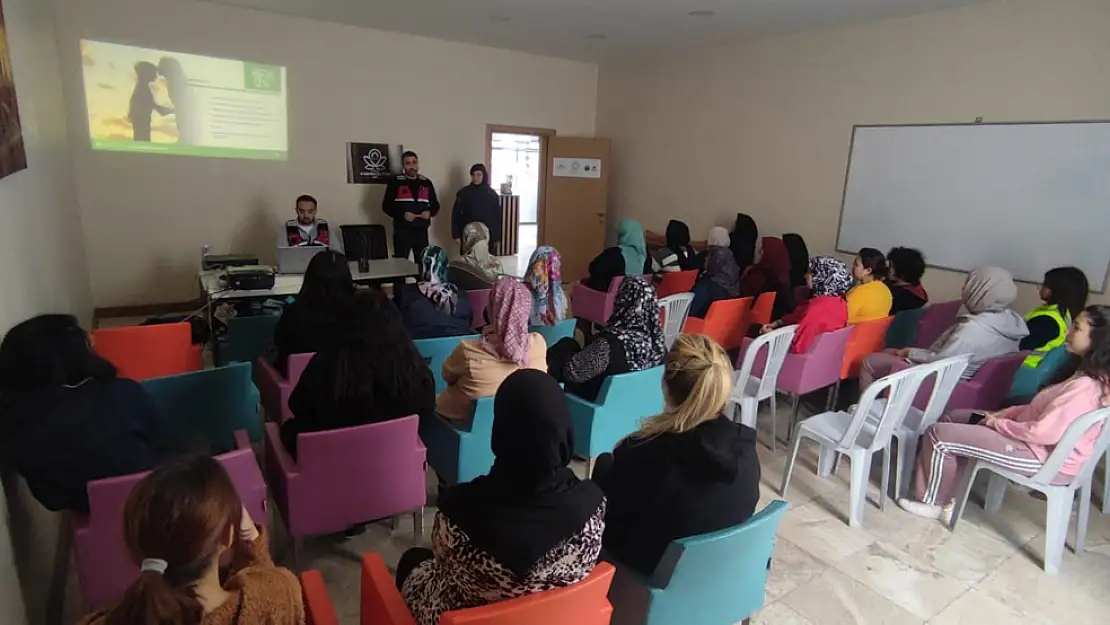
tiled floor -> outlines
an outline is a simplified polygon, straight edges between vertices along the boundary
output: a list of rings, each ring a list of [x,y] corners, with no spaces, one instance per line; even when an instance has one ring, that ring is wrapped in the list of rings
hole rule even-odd
[[[1042,571],[1044,504],[1019,491],[1009,491],[1001,514],[989,518],[974,503],[954,534],[939,523],[907,515],[889,500],[883,512],[872,504],[866,509],[862,529],[850,529],[846,523],[848,462],[844,462],[836,476],[825,480],[814,475],[814,454],[804,446],[787,498],[791,506],[780,528],[764,608],[752,621],[756,624],[795,625],[910,625],[926,623],[933,625],[1039,623],[1055,625],[1104,622],[1110,612],[1110,517],[1093,510],[1086,552],[1079,558],[1067,550],[1059,577],[1050,577]],[[377,550],[392,568],[404,550],[414,544],[411,516],[392,533],[384,522],[370,526],[365,534],[351,539],[327,538],[308,541],[301,565],[322,571],[342,623],[357,624],[360,553]],[[776,454],[761,445],[763,505],[777,497],[787,454],[781,446]],[[425,537],[430,533],[434,507],[425,516]],[[275,547],[284,563],[283,542],[279,537]],[[430,503],[434,503],[435,481],[429,480]],[[877,501],[878,487],[872,484],[869,501]]]

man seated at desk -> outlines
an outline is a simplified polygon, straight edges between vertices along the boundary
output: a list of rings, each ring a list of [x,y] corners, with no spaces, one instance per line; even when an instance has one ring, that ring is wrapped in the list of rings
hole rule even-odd
[[[296,199],[296,218],[286,222],[278,238],[278,247],[294,247],[317,246],[329,247],[338,252],[343,253],[341,238],[336,232],[334,239],[325,220],[317,218],[318,206],[317,200],[309,195],[302,195]]]

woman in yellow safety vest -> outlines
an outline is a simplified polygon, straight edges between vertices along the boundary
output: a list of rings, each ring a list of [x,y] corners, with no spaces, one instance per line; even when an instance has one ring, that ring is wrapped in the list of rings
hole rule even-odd
[[[1020,349],[1034,351],[1023,363],[1023,367],[1037,367],[1046,353],[1063,344],[1072,321],[1085,308],[1089,290],[1089,283],[1084,273],[1076,267],[1058,267],[1047,272],[1040,288],[1040,297],[1045,303],[1031,311],[1024,317],[1030,334],[1020,342]]]

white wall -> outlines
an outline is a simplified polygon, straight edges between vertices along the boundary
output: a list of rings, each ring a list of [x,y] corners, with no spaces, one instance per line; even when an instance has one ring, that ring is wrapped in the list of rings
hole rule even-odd
[[[738,211],[753,214],[763,234],[803,233],[813,254],[834,250],[852,125],[933,122],[1007,121],[1109,119],[1110,111],[1110,3],[1105,0],[1006,0],[972,7],[654,57],[637,57],[600,65],[598,134],[613,139],[613,217],[638,217],[647,228],[661,230],[669,218],[682,215],[699,239],[710,225],[730,225]],[[955,297],[964,275],[931,269],[924,280],[934,299]],[[1024,310],[1036,301],[1035,286],[1023,284],[1018,307]]]
[[[211,4],[173,0],[55,0],[61,40],[76,182],[85,229],[95,306],[190,300],[196,297],[195,272],[201,244],[212,244],[216,251],[252,251],[271,261],[278,223],[293,217],[293,199],[305,192],[318,197],[322,216],[333,224],[387,221],[379,206],[383,187],[345,184],[345,150],[347,141],[399,142],[421,154],[422,171],[434,181],[446,207],[432,229],[441,241],[449,236],[449,207],[471,164],[484,160],[486,123],[553,128],[561,134],[593,135],[598,71],[595,65],[282,16]],[[285,163],[92,152],[88,144],[78,41],[82,38],[283,65],[288,68],[291,158]]]
[[[73,188],[59,65],[50,5],[42,0],[4,0],[3,7],[13,64],[29,168],[0,181],[0,285],[4,286],[0,303],[0,334],[27,317],[46,312],[71,312],[87,323],[91,318],[91,306],[80,216]],[[25,489],[0,498],[0,623],[17,625],[42,622],[54,543],[57,533],[57,519],[27,497]],[[26,592],[27,621],[15,564],[17,558],[23,566],[18,573]]]

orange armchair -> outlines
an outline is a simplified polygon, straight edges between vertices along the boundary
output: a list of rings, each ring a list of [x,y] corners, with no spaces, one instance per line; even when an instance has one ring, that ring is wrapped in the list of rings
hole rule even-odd
[[[102,329],[92,331],[91,339],[94,350],[117,368],[119,376],[140,381],[151,378],[162,377],[200,370],[202,366],[201,347],[192,345],[192,328],[188,322]]]
[[[316,570],[308,570],[300,575],[306,620],[306,625],[340,625],[333,605],[327,593],[321,573]]]
[[[599,625],[609,625],[612,609],[607,596],[615,571],[611,564],[602,562],[598,564],[586,579],[569,587],[555,589],[484,606],[444,613],[439,620],[440,625]],[[397,590],[395,583],[378,553],[364,555],[363,564],[361,606],[361,625],[413,625],[415,621]]]
[[[688,319],[682,331],[689,334],[702,334],[708,336],[717,342],[726,350],[741,347],[749,325],[748,320],[749,309],[753,301],[753,297],[721,300],[712,303],[704,319],[692,317]]]
[[[758,295],[754,303],[751,308],[747,321],[748,325],[755,324],[765,325],[770,323],[777,292],[765,292]]]
[[[688,292],[692,290],[696,281],[699,272],[696,270],[686,270],[688,271],[670,272],[665,272],[660,283],[657,287],[657,297],[661,299],[668,296],[680,293]]]
[[[840,376],[842,380],[858,378],[863,360],[869,355],[883,350],[887,331],[894,318],[889,316],[884,318],[858,323],[848,340],[845,349]]]

